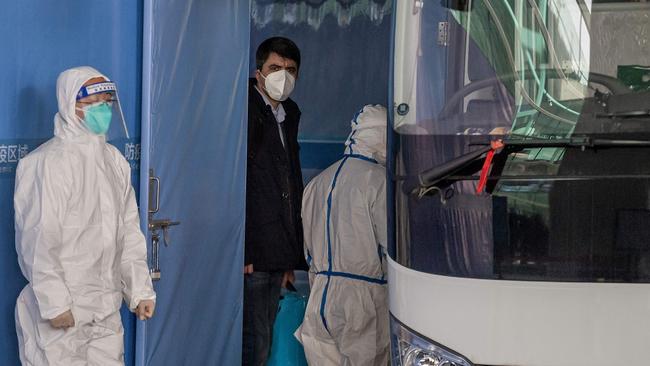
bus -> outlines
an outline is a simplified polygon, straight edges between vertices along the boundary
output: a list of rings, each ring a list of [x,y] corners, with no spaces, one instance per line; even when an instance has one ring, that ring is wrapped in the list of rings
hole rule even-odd
[[[641,1],[575,0],[397,0],[395,4],[390,91],[392,104],[388,170],[389,236],[388,278],[391,324],[391,357],[393,366],[561,366],[650,365],[650,2]]]

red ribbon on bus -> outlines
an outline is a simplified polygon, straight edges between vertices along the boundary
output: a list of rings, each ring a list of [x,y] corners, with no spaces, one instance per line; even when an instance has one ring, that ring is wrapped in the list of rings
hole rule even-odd
[[[504,147],[502,140],[491,141],[491,149],[487,152],[484,163],[482,167],[478,184],[476,190],[476,194],[478,195],[482,193],[487,183],[487,179],[489,174],[493,157],[496,151]]]

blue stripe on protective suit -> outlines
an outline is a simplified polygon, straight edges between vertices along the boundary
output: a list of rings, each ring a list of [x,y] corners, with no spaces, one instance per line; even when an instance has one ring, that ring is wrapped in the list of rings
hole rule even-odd
[[[353,279],[377,284],[385,284],[388,282],[382,278],[376,278],[360,275],[344,272],[328,271],[316,272],[317,275],[324,275],[334,277],[340,277]]]
[[[349,153],[347,155],[363,156],[361,155],[355,154],[353,147],[356,143],[354,136],[356,132],[356,130],[352,132],[348,138],[350,142],[348,146],[346,147],[349,149]],[[358,118],[361,114],[363,112],[363,108],[358,111],[357,111],[352,120],[352,124],[357,125],[358,125]]]

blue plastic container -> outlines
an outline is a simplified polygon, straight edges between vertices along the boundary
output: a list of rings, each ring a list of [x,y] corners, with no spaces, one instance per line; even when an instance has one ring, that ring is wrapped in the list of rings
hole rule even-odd
[[[271,354],[266,366],[308,366],[302,346],[294,336],[294,333],[301,324],[305,313],[307,299],[295,292],[287,292],[280,301],[278,313],[274,324],[273,335],[273,341],[271,349]]]

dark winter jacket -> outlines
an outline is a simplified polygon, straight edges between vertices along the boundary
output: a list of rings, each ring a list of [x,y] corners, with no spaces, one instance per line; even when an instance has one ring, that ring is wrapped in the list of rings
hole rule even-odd
[[[249,83],[246,206],[245,251],[245,265],[252,264],[255,271],[270,271],[298,269],[303,270],[307,269],[303,248],[303,231],[300,216],[303,186],[299,155],[299,147],[297,139],[299,122],[301,113],[296,103],[289,99],[281,103],[287,114],[283,123],[286,149],[282,144],[277,123],[270,107],[266,105],[262,97],[255,88],[256,80],[252,78]]]

